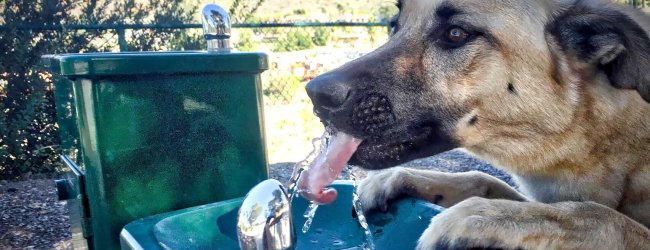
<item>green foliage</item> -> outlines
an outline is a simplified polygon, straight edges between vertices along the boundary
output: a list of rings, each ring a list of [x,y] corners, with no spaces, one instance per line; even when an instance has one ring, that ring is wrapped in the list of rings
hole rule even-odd
[[[253,16],[258,9],[264,2],[266,0],[234,0],[229,10],[230,15],[233,23],[245,22],[249,22],[249,18],[253,17]]]
[[[378,17],[379,21],[384,22],[386,22],[390,20],[397,12],[398,11],[396,6],[392,5],[382,5],[378,10]]]
[[[250,52],[258,50],[256,44],[253,40],[253,31],[249,29],[245,29],[241,31],[239,39],[239,40],[236,45],[236,48],[241,51]]]
[[[274,51],[279,52],[295,51],[300,50],[310,49],[314,47],[314,43],[311,38],[309,33],[303,30],[293,29],[287,33],[286,37],[282,38],[276,43],[274,47]]]
[[[346,7],[339,3],[336,3],[336,8],[339,13],[344,13],[344,12],[346,9]]]
[[[183,0],[147,0],[146,2],[134,0],[123,0],[119,1],[106,1],[112,2],[117,9],[124,10],[117,13],[110,13],[106,15],[114,15],[118,17],[119,22],[123,22],[128,19],[130,24],[160,23],[169,24],[180,24],[193,22],[193,17],[196,11],[194,8],[186,9],[182,7]],[[201,42],[202,38],[200,34],[193,34],[177,29],[141,29],[127,31],[127,51],[149,51],[180,50],[184,49],[191,50],[201,49],[203,46]]]
[[[0,111],[0,179],[14,179],[35,174],[52,174],[59,168],[57,154],[60,148],[53,93],[53,86],[51,77],[36,66],[43,54],[108,51],[115,50],[115,43],[102,42],[116,34],[114,30],[35,30],[21,29],[24,25],[72,24],[76,23],[107,24],[126,22],[135,24],[144,23],[191,23],[194,11],[181,8],[182,0],[159,0],[75,1],[71,0],[49,1],[0,0],[0,23],[3,27],[0,31]],[[126,31],[127,48],[134,51],[180,49],[199,49],[199,35],[188,34],[178,30],[140,30],[138,31]]]
[[[637,8],[639,8],[650,7],[650,0],[615,0],[613,1],[622,4],[627,4],[632,5]]]
[[[297,9],[292,12],[296,15],[305,15],[306,13],[307,12],[303,9]]]
[[[279,28],[264,28],[256,27],[254,28],[250,28],[255,35],[257,36],[261,36],[273,34],[273,35],[281,33]],[[261,18],[257,16],[251,16],[246,19],[245,23],[256,24],[265,23],[265,21]]]
[[[326,46],[329,40],[331,32],[329,28],[323,27],[317,27],[315,30],[312,40],[316,46]]]

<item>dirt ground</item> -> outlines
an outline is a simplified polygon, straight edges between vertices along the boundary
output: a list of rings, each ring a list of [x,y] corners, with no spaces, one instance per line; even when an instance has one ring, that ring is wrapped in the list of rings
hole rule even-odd
[[[0,249],[71,249],[71,236],[68,212],[64,202],[58,202],[53,180],[49,179],[15,182],[0,181]],[[496,176],[512,184],[509,176],[502,172],[481,161],[472,158],[460,151],[456,150],[434,157],[427,158],[404,164],[409,167],[438,170],[452,172],[462,172],[472,170],[479,170]],[[288,162],[270,165],[270,177],[286,183],[290,177],[293,164]],[[359,177],[364,177],[367,173],[360,169],[355,169],[355,174]],[[344,172],[341,178],[348,178],[347,172]]]
[[[70,227],[67,212],[63,202],[58,202],[53,180],[49,179],[17,182],[0,181],[0,249],[67,249],[70,244]]]

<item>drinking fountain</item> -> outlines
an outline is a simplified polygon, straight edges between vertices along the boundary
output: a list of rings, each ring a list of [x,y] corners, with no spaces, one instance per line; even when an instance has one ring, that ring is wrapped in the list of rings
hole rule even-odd
[[[42,58],[42,67],[51,73],[55,89],[55,101],[61,140],[61,163],[71,171],[56,183],[59,200],[66,200],[69,208],[73,234],[73,241],[75,249],[120,249],[120,231],[128,223],[150,216],[244,196],[255,185],[268,178],[268,172],[264,130],[261,73],[268,69],[268,56],[263,53],[235,52],[229,50],[230,20],[224,8],[211,4],[205,6],[203,13],[208,51],[136,52],[67,54],[47,55]]]

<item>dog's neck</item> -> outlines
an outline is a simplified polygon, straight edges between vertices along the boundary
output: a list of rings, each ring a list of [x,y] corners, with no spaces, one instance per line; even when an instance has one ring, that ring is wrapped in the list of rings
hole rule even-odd
[[[650,104],[646,102],[633,90],[620,90],[612,88],[609,84],[602,83],[596,84],[586,83],[581,102],[575,112],[575,118],[571,125],[562,133],[541,138],[543,142],[538,143],[534,146],[535,150],[524,155],[515,155],[504,152],[492,152],[488,150],[470,151],[512,173],[523,176],[540,177],[553,177],[579,174],[599,166],[603,168],[627,168],[631,170],[649,166],[647,156],[650,151]],[[625,164],[625,166],[612,166],[614,165]]]
[[[621,90],[613,89],[609,83],[593,84],[589,83],[583,96],[582,104],[576,113],[579,129],[569,130],[565,133],[566,138],[565,143],[571,147],[566,155],[559,157],[556,161],[541,168],[543,173],[554,175],[556,171],[570,171],[574,174],[592,169],[599,166],[606,168],[622,168],[635,169],[648,164],[647,156],[650,151],[650,105],[646,102],[633,90]],[[622,164],[625,166],[612,166],[615,164]]]

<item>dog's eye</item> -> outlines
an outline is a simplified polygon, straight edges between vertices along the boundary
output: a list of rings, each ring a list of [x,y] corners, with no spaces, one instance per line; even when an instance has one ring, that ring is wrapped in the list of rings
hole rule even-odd
[[[459,27],[451,27],[446,33],[446,37],[448,41],[449,42],[459,44],[466,42],[469,39],[470,35],[468,32],[463,29]]]

